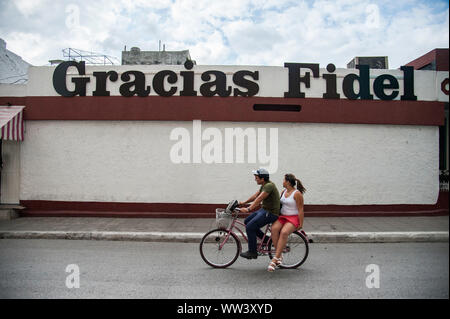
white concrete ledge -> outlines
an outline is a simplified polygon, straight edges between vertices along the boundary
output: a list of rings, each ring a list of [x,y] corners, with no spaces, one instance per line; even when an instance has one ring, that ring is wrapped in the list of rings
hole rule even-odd
[[[0,231],[0,239],[58,239],[81,240],[98,240],[121,241],[146,241],[150,242],[154,241],[163,242],[199,242],[205,233],[189,232],[130,232],[86,231]],[[429,232],[314,232],[308,233],[308,237],[315,243],[382,243],[405,242],[449,242],[449,232],[437,231],[431,231]]]
[[[436,231],[424,232],[419,232],[414,232],[314,232],[308,233],[308,237],[314,241],[312,242],[325,243],[343,243],[347,242],[352,243],[375,243],[398,242],[449,242],[449,232]]]
[[[9,220],[13,219],[18,218],[18,213],[13,209],[9,209],[3,208],[5,209],[0,209],[0,220]]]

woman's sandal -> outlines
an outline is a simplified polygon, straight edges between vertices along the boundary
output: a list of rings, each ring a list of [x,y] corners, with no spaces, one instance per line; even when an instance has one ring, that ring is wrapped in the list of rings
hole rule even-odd
[[[274,257],[269,264],[267,271],[272,272],[281,265],[282,261],[282,258],[280,258]]]

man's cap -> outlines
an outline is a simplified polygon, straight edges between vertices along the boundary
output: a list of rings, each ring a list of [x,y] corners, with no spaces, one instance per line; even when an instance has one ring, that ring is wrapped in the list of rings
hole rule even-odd
[[[261,168],[257,170],[254,170],[252,171],[253,175],[261,176],[262,175],[269,175],[269,173],[266,169],[262,168]]]

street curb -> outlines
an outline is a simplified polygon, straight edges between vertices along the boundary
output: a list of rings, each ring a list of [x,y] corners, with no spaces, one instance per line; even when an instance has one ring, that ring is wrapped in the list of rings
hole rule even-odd
[[[317,243],[382,243],[405,242],[449,242],[449,232],[439,231],[417,232],[314,232],[308,233],[308,237]]]
[[[134,241],[157,242],[180,242],[199,243],[205,233],[189,232],[121,232],[99,231],[0,231],[0,239],[55,239],[78,240],[96,240],[119,241]],[[308,233],[308,238],[314,243],[383,243],[406,242],[449,242],[449,232],[439,231],[432,231],[428,232],[312,232]]]

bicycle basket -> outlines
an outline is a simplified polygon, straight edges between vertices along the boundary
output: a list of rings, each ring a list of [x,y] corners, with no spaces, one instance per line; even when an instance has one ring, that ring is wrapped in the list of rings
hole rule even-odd
[[[217,208],[216,211],[216,226],[219,228],[223,229],[227,229],[230,225],[233,219],[233,217],[231,214],[227,213],[225,209],[219,208]]]

